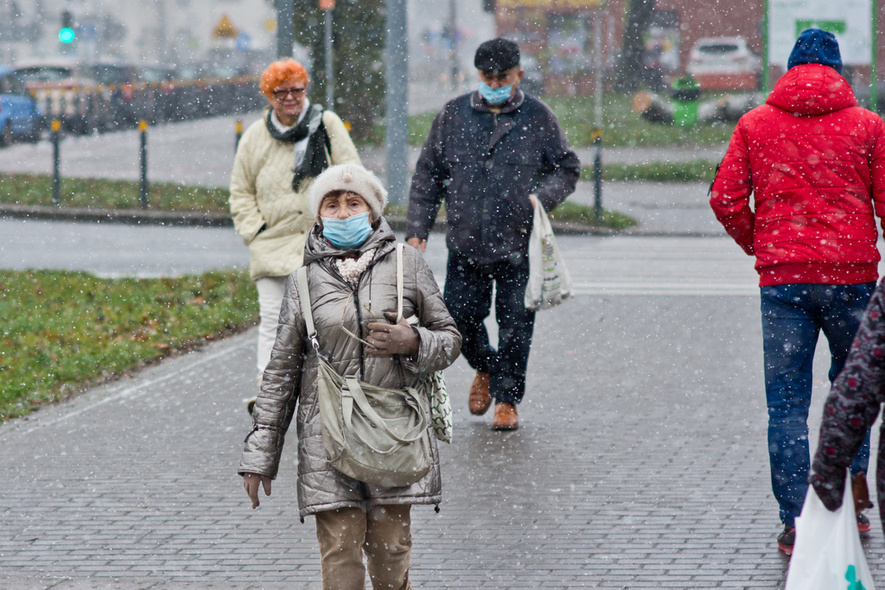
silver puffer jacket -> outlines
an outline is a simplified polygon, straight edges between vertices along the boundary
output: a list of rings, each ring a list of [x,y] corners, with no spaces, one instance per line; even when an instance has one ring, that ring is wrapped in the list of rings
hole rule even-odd
[[[436,281],[420,253],[407,245],[404,249],[404,317],[419,316],[420,353],[414,362],[400,356],[381,357],[364,354],[362,343],[346,334],[342,326],[365,339],[369,321],[385,321],[383,311],[396,311],[396,260],[395,235],[382,217],[374,231],[359,250],[377,249],[369,267],[361,276],[356,290],[343,280],[333,260],[343,252],[323,240],[318,224],[309,233],[303,263],[308,266],[311,305],[321,350],[340,375],[357,375],[363,381],[386,388],[400,388],[414,384],[421,373],[442,370],[454,362],[460,351],[461,337],[445,305]],[[434,465],[427,475],[411,486],[395,488],[371,486],[338,472],[326,461],[317,397],[317,358],[308,341],[294,274],[289,277],[280,317],[280,324],[271,357],[253,413],[253,428],[247,437],[239,469],[240,474],[249,472],[273,477],[277,474],[286,432],[294,414],[298,438],[298,503],[301,516],[344,507],[368,507],[381,504],[439,504],[441,497],[441,481],[436,440],[430,432]]]

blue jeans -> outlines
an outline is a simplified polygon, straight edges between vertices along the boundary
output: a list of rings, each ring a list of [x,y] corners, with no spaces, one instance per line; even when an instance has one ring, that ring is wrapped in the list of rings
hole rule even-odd
[[[829,344],[831,359],[829,378],[831,384],[842,369],[864,312],[876,285],[872,282],[855,285],[832,285],[803,283],[761,287],[761,311],[762,317],[765,383],[769,418],[768,435],[772,488],[780,507],[780,519],[788,526],[794,526],[794,518],[800,514],[806,493],[810,462],[807,419],[811,400],[813,358],[819,334],[822,329]],[[852,475],[867,471],[870,449],[870,431],[850,468]]]
[[[516,254],[502,261],[480,264],[451,251],[448,258],[444,295],[445,302],[462,336],[461,353],[475,371],[489,373],[489,387],[491,395],[499,402],[520,403],[524,395],[527,366],[533,333],[535,313],[525,308],[524,299],[529,274],[527,256]],[[499,328],[497,349],[491,346],[485,322],[491,311],[493,285],[495,292],[495,314]]]

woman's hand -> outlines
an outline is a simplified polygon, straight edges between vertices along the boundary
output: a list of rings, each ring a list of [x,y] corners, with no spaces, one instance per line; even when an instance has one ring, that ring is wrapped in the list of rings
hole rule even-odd
[[[260,505],[258,491],[259,487],[259,483],[263,485],[266,497],[271,495],[271,484],[272,480],[270,477],[253,473],[245,473],[243,477],[243,482],[245,490],[252,502],[252,508],[255,509]]]
[[[371,355],[380,356],[387,356],[398,355],[413,356],[417,354],[419,349],[420,339],[416,332],[405,319],[400,319],[398,323],[388,323],[372,322],[368,324],[369,333],[366,340],[373,348],[367,348],[366,352]],[[384,312],[385,316],[392,322],[396,322],[396,314],[392,312]]]

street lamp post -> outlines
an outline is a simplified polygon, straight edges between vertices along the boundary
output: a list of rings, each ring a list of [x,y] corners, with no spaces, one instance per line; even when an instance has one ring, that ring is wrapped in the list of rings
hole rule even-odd
[[[334,109],[334,88],[333,51],[333,41],[332,12],[335,7],[335,0],[320,0],[319,5],[325,16],[324,29],[325,76],[325,92],[326,108],[330,109]]]
[[[277,58],[292,57],[293,53],[294,35],[294,0],[276,0],[277,16]]]
[[[385,46],[386,82],[386,175],[390,202],[394,204],[404,204],[407,199],[409,158],[408,147],[408,54],[407,36],[406,0],[386,0],[386,42]]]

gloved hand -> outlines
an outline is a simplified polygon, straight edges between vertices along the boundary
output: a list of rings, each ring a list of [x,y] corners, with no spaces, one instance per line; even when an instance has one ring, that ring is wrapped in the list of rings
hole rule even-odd
[[[412,357],[418,353],[420,342],[418,334],[404,318],[396,322],[396,312],[384,312],[385,317],[392,323],[369,322],[368,326],[369,332],[366,340],[373,348],[367,348],[366,352],[371,355],[380,356],[390,356],[398,354]]]

